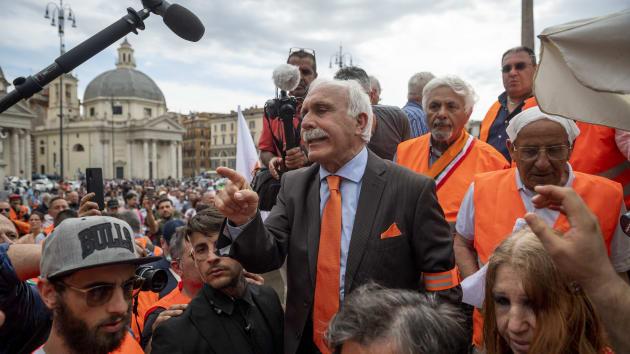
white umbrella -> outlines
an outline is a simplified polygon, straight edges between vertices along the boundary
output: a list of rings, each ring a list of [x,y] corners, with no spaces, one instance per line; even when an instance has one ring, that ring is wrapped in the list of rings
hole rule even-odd
[[[611,15],[572,22],[547,28],[538,36],[541,41],[541,57],[534,84],[534,90],[539,106],[543,112],[581,121],[608,126],[630,131],[630,9]]]

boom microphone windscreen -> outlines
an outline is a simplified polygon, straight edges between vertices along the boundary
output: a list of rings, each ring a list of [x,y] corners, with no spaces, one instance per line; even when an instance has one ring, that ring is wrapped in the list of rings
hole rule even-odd
[[[189,41],[197,42],[202,38],[205,31],[205,28],[197,16],[183,6],[176,4],[170,4],[166,9],[163,18],[164,23],[176,34],[180,37]]]
[[[287,91],[291,91],[295,89],[298,85],[300,80],[300,75],[299,68],[296,66],[288,64],[282,64],[274,69],[273,74],[273,79],[275,86],[282,90]]]

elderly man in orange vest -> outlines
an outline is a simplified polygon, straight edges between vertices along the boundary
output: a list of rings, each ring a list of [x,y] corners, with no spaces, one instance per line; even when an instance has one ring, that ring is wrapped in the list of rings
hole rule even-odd
[[[540,185],[554,185],[570,187],[576,191],[598,218],[611,263],[622,278],[627,279],[625,272],[630,269],[630,239],[623,232],[619,224],[620,216],[626,212],[621,184],[601,177],[574,171],[568,162],[574,141],[580,132],[575,123],[571,120],[545,114],[536,106],[522,112],[513,118],[507,129],[508,136],[507,147],[517,168],[476,175],[468,190],[459,210],[456,227],[457,232],[454,245],[457,263],[463,278],[470,276],[486,263],[496,247],[507,237],[527,212],[533,212],[555,229],[565,233],[570,227],[566,217],[557,210],[534,208],[532,200],[535,194],[534,187]],[[476,311],[474,321],[474,342],[477,347],[481,344],[482,316]]]
[[[453,228],[461,202],[475,174],[509,168],[507,160],[490,145],[468,134],[465,128],[473,109],[475,93],[472,87],[458,76],[447,76],[432,79],[423,89],[423,105],[426,109],[430,133],[398,144],[396,162],[416,172],[433,178],[436,182],[437,196],[446,218]]]
[[[511,119],[523,110],[538,104],[533,96],[533,89],[534,75],[537,67],[535,54],[533,50],[527,47],[521,46],[507,50],[502,56],[501,64],[502,80],[505,90],[487,112],[480,126],[480,140],[488,143],[498,150],[509,162],[511,158],[505,143],[508,137],[506,133],[506,129]]]

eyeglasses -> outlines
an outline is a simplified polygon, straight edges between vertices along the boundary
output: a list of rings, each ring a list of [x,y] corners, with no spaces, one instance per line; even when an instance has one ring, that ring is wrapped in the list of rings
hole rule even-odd
[[[503,74],[504,73],[509,73],[512,69],[513,66],[517,71],[521,71],[523,70],[527,67],[533,64],[529,63],[523,62],[520,62],[513,65],[509,64],[503,65],[501,70]]]
[[[126,281],[119,285],[117,284],[104,284],[84,289],[78,288],[62,282],[63,286],[67,287],[73,290],[83,293],[85,297],[87,305],[93,307],[103,305],[110,301],[117,286],[121,286],[125,300],[130,300],[139,293],[141,287],[144,279],[140,277],[134,276],[134,277]]]
[[[216,246],[216,242],[210,246],[206,243],[201,243],[195,246],[191,249],[190,254],[195,261],[200,262],[204,262],[210,258],[210,254],[214,254],[215,256],[220,257],[221,256],[220,251]]]
[[[315,56],[315,50],[313,49],[307,48],[291,47],[289,51],[289,56],[290,56],[295,53],[304,53],[312,55],[314,58]]]
[[[570,146],[564,145],[554,145],[556,146],[536,147],[521,147],[513,146],[514,150],[518,152],[520,159],[524,161],[532,161],[537,160],[538,156],[541,151],[545,151],[546,155],[548,159],[553,161],[566,160],[568,157],[570,149]]]
[[[10,208],[0,208],[0,212],[10,212]]]

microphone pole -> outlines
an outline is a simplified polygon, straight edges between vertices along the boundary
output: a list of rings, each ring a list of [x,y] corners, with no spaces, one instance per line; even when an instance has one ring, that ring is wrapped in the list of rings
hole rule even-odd
[[[15,89],[0,99],[0,114],[22,99],[26,99],[43,89],[43,87],[61,75],[69,72],[106,48],[131,32],[138,34],[137,29],[144,30],[145,28],[143,20],[147,18],[150,14],[150,9],[143,9],[137,12],[131,7],[127,9],[128,14],[69,51],[57,58],[52,64],[36,74],[26,77],[18,77],[13,82]]]

